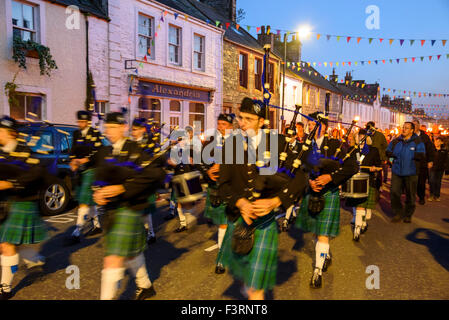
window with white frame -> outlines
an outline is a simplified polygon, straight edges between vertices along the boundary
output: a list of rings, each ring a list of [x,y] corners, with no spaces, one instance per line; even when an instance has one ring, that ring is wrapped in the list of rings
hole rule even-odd
[[[108,113],[108,102],[106,101],[97,101],[95,105],[95,112],[103,115],[107,113]]]
[[[204,56],[205,58],[205,37],[195,34],[194,37],[194,68],[198,70],[204,71],[205,67],[205,61]]]
[[[169,59],[170,63],[174,64],[181,65],[181,33],[182,29],[171,25],[169,27]]]
[[[178,126],[179,128],[180,124],[182,115],[181,110],[181,105],[180,101],[175,100],[171,100],[170,103],[170,130],[171,130]]]
[[[153,29],[154,22],[154,18],[139,13],[138,18],[138,56],[141,57],[147,56],[154,60],[154,27]]]
[[[33,41],[38,42],[38,38],[36,18],[37,14],[38,7],[23,2],[17,1],[12,1],[12,15],[13,37],[17,37],[24,41],[32,40]]]
[[[35,94],[27,93],[18,93],[14,95],[13,100],[10,106],[10,115],[12,118],[21,120],[27,118],[35,120],[43,120],[45,115],[43,113],[43,96]]]
[[[200,103],[191,102],[190,104],[189,102],[189,125],[195,128],[194,123],[195,122],[200,122],[201,124],[201,131],[203,132],[205,128],[205,109],[204,104]]]
[[[141,97],[138,102],[139,110],[138,108],[139,113],[139,117],[141,117],[147,119],[152,119],[152,121],[158,124],[161,124],[161,104],[160,100],[151,98]]]

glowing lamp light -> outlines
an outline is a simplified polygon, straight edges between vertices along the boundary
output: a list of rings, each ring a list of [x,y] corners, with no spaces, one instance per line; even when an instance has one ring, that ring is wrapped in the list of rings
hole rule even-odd
[[[438,128],[441,132],[442,131],[444,130],[441,124],[440,124]]]
[[[399,134],[399,131],[397,127],[395,130],[395,134]]]
[[[203,132],[200,136],[200,140],[203,141],[205,140],[205,137]]]
[[[300,40],[304,40],[309,38],[311,34],[311,27],[307,25],[306,25],[299,27],[298,32],[298,36]]]
[[[354,122],[358,122],[360,119],[360,117],[359,116],[355,116],[354,121]]]

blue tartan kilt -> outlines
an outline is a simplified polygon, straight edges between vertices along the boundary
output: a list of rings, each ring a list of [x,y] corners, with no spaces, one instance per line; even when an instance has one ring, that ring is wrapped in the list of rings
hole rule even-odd
[[[217,207],[213,207],[210,202],[209,188],[208,187],[206,198],[206,202],[205,207],[204,216],[212,220],[215,225],[226,225],[227,223],[227,217],[225,213],[225,208],[227,207],[223,204]]]
[[[255,221],[254,223],[258,223],[258,220],[265,220],[256,227],[254,245],[251,251],[246,255],[240,255],[233,252],[231,246],[233,232],[237,223],[244,223],[242,216],[234,223],[228,222],[228,227],[223,242],[222,247],[217,257],[217,261],[223,264],[235,278],[244,282],[247,287],[258,290],[262,289],[269,290],[275,287],[276,281],[277,267],[278,259],[277,255],[278,251],[278,233],[277,224],[274,218],[274,213],[270,214]]]
[[[106,248],[105,256],[114,255],[125,257],[133,257],[138,255],[144,251],[146,247],[146,235],[141,212],[135,211],[125,207],[122,207],[108,214],[114,214],[112,225],[105,236]]]
[[[94,180],[95,176],[95,172],[94,169],[87,169],[81,173],[81,185],[77,187],[76,194],[76,198],[78,202],[78,204],[84,204],[90,206],[96,205],[95,204],[93,200],[93,195],[92,184]]]
[[[47,228],[39,213],[38,203],[30,201],[28,202],[11,202],[8,217],[0,227],[0,243],[8,243],[16,245],[27,244],[34,244],[39,243],[47,239]]]
[[[340,218],[340,198],[339,189],[335,188],[324,193],[324,198],[325,202],[323,210],[319,214],[314,217],[311,216],[308,211],[308,205],[310,194],[307,194],[304,198],[301,204],[295,226],[306,232],[311,232],[319,236],[335,237],[339,234]]]

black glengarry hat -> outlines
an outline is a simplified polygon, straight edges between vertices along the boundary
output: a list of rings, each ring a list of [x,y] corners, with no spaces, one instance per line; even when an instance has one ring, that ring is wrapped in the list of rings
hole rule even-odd
[[[14,130],[17,130],[17,121],[14,119],[6,115],[5,115],[0,118],[0,127],[3,128]]]
[[[220,120],[225,121],[231,124],[233,123],[235,116],[233,113],[229,114],[225,114],[223,113],[221,114],[220,114],[217,120]]]
[[[133,121],[132,126],[137,127],[145,127],[146,121],[146,119],[144,118],[135,118]]]
[[[264,105],[261,101],[250,99],[252,98],[245,97],[242,101],[241,103],[240,112],[243,112],[256,115],[260,117],[265,119],[266,115],[266,109]]]
[[[120,112],[113,112],[106,114],[105,123],[114,124],[126,124],[126,122],[124,114]]]
[[[91,114],[90,112],[83,110],[81,110],[77,112],[77,118],[78,120],[82,120],[91,121]]]
[[[324,118],[324,113],[320,111],[316,111],[316,112],[309,114],[308,116],[316,120],[318,120],[318,116],[320,116],[325,119],[323,119],[321,120],[324,125],[327,126],[328,126],[328,120]]]

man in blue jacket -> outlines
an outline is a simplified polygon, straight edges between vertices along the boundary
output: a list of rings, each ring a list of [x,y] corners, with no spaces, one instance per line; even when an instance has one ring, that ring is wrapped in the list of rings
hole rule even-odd
[[[391,187],[391,204],[394,215],[392,222],[398,222],[402,220],[407,223],[411,223],[411,217],[414,213],[418,179],[417,170],[417,163],[425,157],[425,148],[424,144],[421,140],[414,132],[414,124],[411,122],[405,122],[403,126],[403,130],[401,136],[391,141],[386,151],[387,156],[393,159]],[[401,201],[402,190],[405,189],[406,197],[405,209],[404,211]]]

